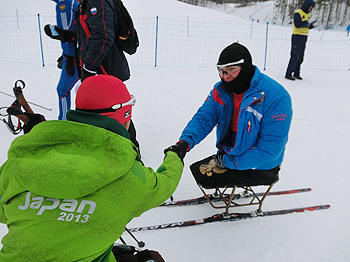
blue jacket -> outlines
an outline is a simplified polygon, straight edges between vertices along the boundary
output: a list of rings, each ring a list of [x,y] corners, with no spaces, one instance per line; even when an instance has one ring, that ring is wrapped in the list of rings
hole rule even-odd
[[[55,2],[56,2],[56,18],[57,26],[65,30],[74,30],[74,23],[75,13],[79,4],[80,3],[76,0],[51,0]],[[61,46],[63,51],[63,55],[74,56],[75,56],[75,48],[74,44],[66,42],[67,43],[62,43]]]
[[[249,88],[244,95],[240,108],[238,120],[238,128],[234,147],[224,146],[220,143],[228,136],[231,119],[233,111],[233,94],[225,91],[221,81],[216,84],[204,103],[186,126],[180,138],[188,142],[191,149],[208,135],[216,125],[217,140],[216,145],[219,150],[225,152],[223,159],[225,166],[231,169],[243,170],[254,169],[268,170],[279,166],[282,162],[292,118],[292,107],[290,95],[280,84],[262,73],[256,68]]]

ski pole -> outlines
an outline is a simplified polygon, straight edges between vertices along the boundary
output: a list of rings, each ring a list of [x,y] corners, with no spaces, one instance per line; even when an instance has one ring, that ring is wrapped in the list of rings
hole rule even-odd
[[[145,245],[146,244],[142,241],[138,241],[134,235],[125,227],[125,229],[130,235],[137,243],[140,248],[144,247]]]
[[[27,101],[28,103],[41,108],[46,110],[51,111],[52,109],[53,108],[48,108],[37,104],[29,101]],[[10,97],[15,98],[16,98],[16,97],[7,93],[0,91],[0,93],[1,93]]]
[[[125,245],[126,245],[126,243],[122,237],[120,237],[121,242]]]

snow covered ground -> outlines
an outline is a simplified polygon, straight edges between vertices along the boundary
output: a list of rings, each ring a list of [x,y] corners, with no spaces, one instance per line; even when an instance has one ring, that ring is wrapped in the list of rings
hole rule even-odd
[[[348,138],[350,115],[346,110],[349,94],[350,71],[344,70],[331,71],[309,70],[302,71],[303,81],[291,81],[284,79],[285,69],[263,71],[283,85],[291,94],[293,101],[294,116],[284,161],[280,175],[280,182],[275,185],[274,190],[279,190],[308,187],[312,188],[311,192],[296,195],[269,197],[264,204],[264,210],[270,210],[322,204],[331,204],[328,210],[234,222],[218,223],[188,228],[172,229],[160,231],[135,233],[136,237],[145,242],[147,248],[159,250],[167,262],[190,261],[238,261],[242,262],[257,261],[269,262],[322,261],[348,262],[350,257],[348,245],[350,230],[348,220],[350,213],[348,164],[350,143]],[[183,128],[202,103],[213,86],[219,79],[215,68],[177,67],[144,67],[137,66],[131,67],[132,77],[126,83],[130,91],[138,99],[133,111],[133,117],[137,130],[144,163],[156,169],[163,159],[163,149],[176,142]],[[27,100],[53,109],[49,111],[33,106],[34,110],[45,115],[47,119],[56,119],[58,114],[57,96],[55,89],[61,72],[54,66],[25,65],[0,62],[0,71],[1,91],[11,93],[14,82],[18,79],[23,79],[27,86],[24,92]],[[148,16],[161,15],[165,17],[192,17],[222,19],[229,15],[221,12],[188,5],[174,0],[123,0],[132,15],[139,16]],[[208,205],[171,208],[155,208],[130,222],[128,228],[200,218],[219,212]],[[185,157],[185,167],[181,181],[174,195],[174,199],[185,199],[202,195],[188,170],[190,164],[215,152],[215,136],[214,132]],[[1,14],[14,14],[16,9],[22,12],[54,15],[54,3],[47,0],[12,0],[2,4]],[[6,161],[7,151],[14,137],[2,123],[0,129],[0,163]],[[9,106],[13,99],[0,93],[0,106]],[[7,233],[6,225],[0,224],[0,238]],[[247,212],[253,209],[248,207],[241,207],[235,211]],[[129,244],[134,244],[133,240],[125,233],[124,238]]]

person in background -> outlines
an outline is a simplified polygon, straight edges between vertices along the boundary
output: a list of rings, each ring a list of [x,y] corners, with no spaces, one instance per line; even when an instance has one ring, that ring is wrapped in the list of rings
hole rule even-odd
[[[81,79],[82,83],[87,77],[98,74],[106,74],[115,76],[124,82],[130,78],[130,71],[128,63],[123,51],[117,44],[115,40],[115,28],[118,22],[115,4],[114,0],[81,0],[81,7],[77,14],[76,24],[77,24],[75,32],[80,51],[80,55],[82,70]]]
[[[347,29],[347,36],[349,36],[350,28],[350,24],[348,25],[346,31]]]
[[[46,34],[50,37],[65,42],[77,42],[78,46],[80,70],[80,78],[82,83],[88,77],[101,74],[114,76],[124,82],[130,78],[130,71],[128,63],[122,48],[116,43],[115,38],[116,36],[115,31],[118,21],[115,3],[113,0],[80,0],[80,5],[76,13],[75,22],[75,30],[60,30],[60,28],[54,28],[58,31],[56,37],[50,29],[51,25],[46,25],[44,29]],[[128,131],[129,131],[132,140],[137,147],[140,147],[136,137],[136,129],[132,120]]]
[[[196,182],[207,188],[222,187],[229,184],[240,186],[250,185],[269,184],[277,180],[284,153],[292,118],[292,109],[291,98],[287,91],[278,83],[269,77],[261,73],[257,67],[252,64],[252,58],[247,48],[238,43],[233,43],[225,48],[220,54],[217,65],[220,81],[216,83],[201,107],[188,123],[181,135],[177,144],[183,153],[191,150],[199,143],[216,127],[217,140],[216,145],[218,150],[215,156],[215,167],[222,169],[229,169],[231,172],[195,176]]]
[[[81,73],[81,81],[83,82],[87,77],[99,74],[106,74],[115,76],[124,82],[130,78],[130,71],[128,63],[124,53],[120,46],[118,46],[115,40],[115,28],[118,24],[115,2],[112,0],[81,0],[81,7],[78,12],[76,22],[77,26],[75,32],[80,51]],[[129,132],[135,145],[139,146],[136,136],[136,129],[133,121],[131,121]]]
[[[183,154],[176,145],[166,148],[163,162],[157,171],[143,166],[138,149],[130,139],[128,131],[135,99],[129,92],[123,82],[113,76],[105,75],[91,76],[80,85],[76,97],[76,109],[67,113],[67,121],[52,120],[39,123],[27,134],[16,139],[12,143],[8,153],[8,159],[0,168],[0,222],[8,225],[8,234],[2,238],[3,247],[0,252],[0,261],[102,261],[116,262],[113,244],[122,234],[126,225],[134,218],[146,211],[161,204],[172,195],[178,185],[183,169]]]
[[[291,48],[290,59],[285,76],[286,79],[294,81],[296,79],[302,80],[302,77],[300,75],[300,68],[304,58],[304,54],[306,46],[309,30],[315,27],[315,23],[317,19],[310,23],[309,20],[311,17],[311,11],[315,5],[315,2],[312,0],[305,0],[302,5],[302,8],[297,10],[294,14],[293,23],[293,30],[291,42]]]
[[[66,120],[66,114],[71,106],[71,90],[79,78],[77,70],[77,64],[75,58],[75,47],[73,43],[69,42],[62,43],[61,41],[62,55],[58,60],[58,66],[61,70],[61,73],[58,85],[57,86],[57,92],[59,100],[59,113],[58,120]],[[74,30],[74,25],[75,13],[79,4],[78,0],[53,0],[56,4],[56,21],[58,27],[64,30]]]

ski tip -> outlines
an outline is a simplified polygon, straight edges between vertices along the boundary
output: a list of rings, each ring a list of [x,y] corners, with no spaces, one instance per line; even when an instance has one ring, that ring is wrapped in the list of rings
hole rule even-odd
[[[321,210],[330,208],[330,205],[328,204],[323,205],[313,206],[305,208],[304,207],[304,211],[310,211]]]
[[[314,206],[313,207],[305,208],[304,212],[305,211],[309,211],[322,210],[330,208],[330,205],[328,204],[324,205]]]
[[[308,192],[312,190],[312,188],[310,187],[306,188],[303,188],[299,190],[302,192]]]

